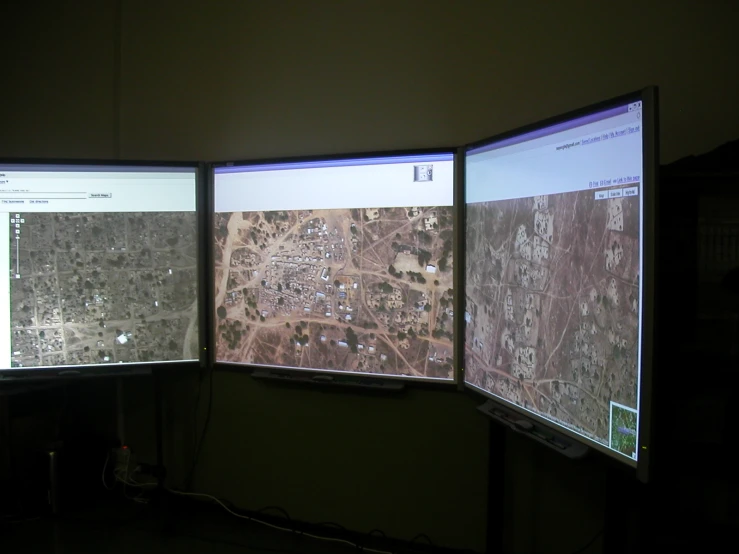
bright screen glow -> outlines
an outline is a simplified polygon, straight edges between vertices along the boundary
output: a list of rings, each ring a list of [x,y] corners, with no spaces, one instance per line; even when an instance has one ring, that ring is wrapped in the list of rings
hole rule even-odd
[[[216,360],[221,362],[426,379],[453,379],[453,331],[452,246],[454,161],[452,153],[443,154],[215,168],[215,254]]]
[[[599,447],[635,465],[637,456],[641,343],[643,215],[642,104],[635,102],[469,150],[466,159],[466,289],[464,367],[467,384],[592,441]]]
[[[10,338],[0,342],[0,369],[83,366],[193,360],[198,357],[196,178],[195,168],[22,165],[0,165],[0,334]]]

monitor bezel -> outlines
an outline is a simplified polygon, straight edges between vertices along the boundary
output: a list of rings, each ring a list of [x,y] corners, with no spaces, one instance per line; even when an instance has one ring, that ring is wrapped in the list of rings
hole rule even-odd
[[[529,418],[588,446],[629,468],[633,468],[638,479],[644,482],[649,480],[649,459],[651,451],[652,394],[655,302],[656,218],[657,175],[659,164],[658,135],[658,90],[656,86],[651,86],[555,116],[468,144],[463,147],[464,155],[459,164],[466,166],[467,155],[470,151],[531,132],[636,101],[642,101],[643,222],[642,295],[642,318],[640,331],[641,345],[641,369],[639,391],[638,455],[635,463],[628,458],[593,440],[579,434],[542,416],[524,409],[495,395],[468,383],[464,373],[464,354],[460,357],[461,370],[460,387],[492,400]],[[466,291],[466,246],[463,239],[460,243],[460,278]],[[461,227],[466,229],[466,188],[463,183],[461,197]],[[460,323],[461,348],[464,353],[465,324],[463,319]]]
[[[53,158],[14,157],[0,159],[0,166],[46,166],[47,168],[60,167],[71,170],[77,167],[117,170],[157,168],[190,169],[194,170],[196,179],[196,240],[198,321],[199,348],[197,358],[193,360],[182,360],[84,365],[72,365],[26,368],[12,368],[0,370],[0,382],[37,381],[41,380],[98,377],[122,377],[132,375],[150,374],[152,370],[194,369],[205,367],[207,360],[207,331],[204,324],[203,314],[207,314],[206,275],[206,250],[203,246],[203,239],[206,226],[204,215],[207,210],[206,164],[200,162],[184,161],[99,159],[89,158]]]
[[[458,275],[459,271],[457,245],[460,233],[460,211],[456,201],[462,188],[457,169],[460,164],[459,147],[437,147],[399,150],[364,151],[335,154],[249,159],[215,162],[209,163],[208,212],[209,247],[210,251],[209,266],[211,318],[215,324],[215,268],[214,233],[213,226],[215,210],[215,169],[226,167],[244,167],[264,165],[293,164],[363,159],[369,159],[447,154],[452,156],[454,168],[452,216],[453,240],[452,252],[453,260],[453,286],[455,290],[454,304],[455,314],[460,296],[457,292]],[[453,349],[453,373],[451,379],[406,376],[402,375],[363,373],[340,370],[288,367],[277,365],[252,364],[243,362],[232,362],[218,361],[216,357],[216,326],[212,325],[209,339],[212,346],[209,361],[213,368],[248,373],[257,370],[276,371],[300,376],[305,375],[330,375],[336,378],[361,380],[365,379],[399,381],[407,385],[438,388],[459,387],[461,380],[461,361],[458,357],[457,322],[455,318],[454,332],[455,338]]]

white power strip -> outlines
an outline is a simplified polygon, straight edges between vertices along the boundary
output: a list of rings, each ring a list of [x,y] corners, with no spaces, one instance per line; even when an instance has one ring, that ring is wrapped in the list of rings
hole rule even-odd
[[[111,450],[110,458],[113,464],[113,470],[116,475],[126,475],[127,472],[132,472],[133,463],[131,450],[127,447],[116,447]]]

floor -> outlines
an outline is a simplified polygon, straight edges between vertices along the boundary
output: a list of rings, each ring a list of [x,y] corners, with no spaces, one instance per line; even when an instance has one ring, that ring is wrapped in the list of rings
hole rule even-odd
[[[345,554],[356,549],[350,547],[271,530],[253,523],[208,515],[186,516],[167,524],[145,508],[113,516],[92,513],[56,518],[48,517],[12,522],[0,522],[0,551],[4,554],[146,554],[153,553],[180,554],[202,553],[217,554],[242,554],[246,552],[280,554]]]

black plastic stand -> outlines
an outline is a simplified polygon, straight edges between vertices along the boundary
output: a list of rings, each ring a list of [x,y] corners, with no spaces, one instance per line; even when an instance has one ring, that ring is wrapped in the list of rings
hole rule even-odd
[[[605,511],[603,535],[603,554],[620,554],[626,552],[637,554],[641,552],[653,552],[651,537],[647,531],[649,526],[644,524],[650,520],[650,512],[652,518],[659,518],[658,514],[652,513],[649,504],[649,486],[638,481],[621,467],[611,467],[607,470],[606,493],[607,501]]]
[[[493,421],[488,421],[488,476],[486,550],[486,554],[498,554],[503,552],[506,513],[505,492],[505,459],[506,431],[503,426]]]
[[[165,532],[170,531],[172,527],[172,521],[169,503],[169,496],[165,488],[166,473],[163,442],[164,438],[163,424],[164,414],[161,373],[159,369],[152,370],[154,398],[155,422],[156,464],[152,471],[153,475],[157,480],[157,485],[152,493],[150,504],[155,518],[160,529]]]
[[[155,430],[156,452],[156,475],[158,482],[158,490],[163,490],[166,473],[164,464],[163,443],[163,412],[162,389],[160,370],[156,369],[153,372],[155,412]]]

